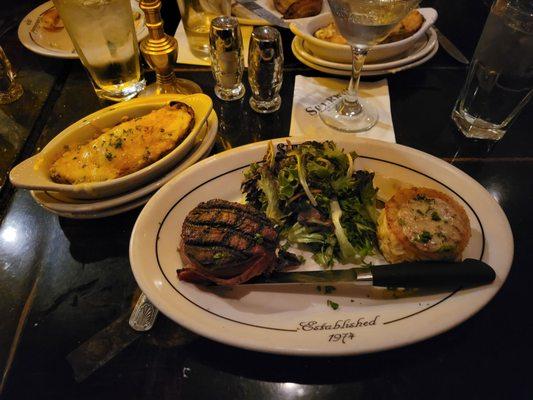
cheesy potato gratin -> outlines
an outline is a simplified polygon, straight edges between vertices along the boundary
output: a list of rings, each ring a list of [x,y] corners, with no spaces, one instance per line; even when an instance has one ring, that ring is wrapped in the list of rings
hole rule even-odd
[[[386,204],[378,219],[377,234],[380,249],[385,258],[392,263],[407,261],[428,260],[459,260],[471,236],[471,230],[469,220],[464,210],[457,202],[447,195],[439,191],[427,188],[410,188],[399,190]]]
[[[182,102],[173,102],[144,116],[127,120],[103,132],[96,138],[85,144],[79,144],[71,148],[67,147],[65,152],[52,165],[49,171],[51,179],[57,183],[77,184],[104,181],[121,177],[137,171],[157,161],[177,147],[191,131],[194,125],[194,112],[192,108]]]

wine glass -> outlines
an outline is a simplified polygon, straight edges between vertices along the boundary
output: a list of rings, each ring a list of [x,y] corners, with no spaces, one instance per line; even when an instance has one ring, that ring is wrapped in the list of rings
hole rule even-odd
[[[413,9],[418,5],[419,0],[328,0],[335,22],[340,32],[350,45],[352,53],[352,69],[351,78],[348,88],[338,100],[318,114],[325,124],[337,130],[348,132],[359,132],[369,130],[378,122],[378,113],[376,108],[369,103],[358,98],[358,89],[361,71],[368,51],[387,36],[395,26],[401,20]]]

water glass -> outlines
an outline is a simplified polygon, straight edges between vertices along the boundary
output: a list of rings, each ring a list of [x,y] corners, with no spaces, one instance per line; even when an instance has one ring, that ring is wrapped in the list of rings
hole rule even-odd
[[[15,81],[15,73],[10,62],[1,46],[0,47],[0,104],[6,104],[11,103],[19,99],[23,94],[23,89],[21,85]]]
[[[252,93],[250,100],[250,105],[253,110],[260,113],[269,113],[277,111],[281,105],[281,97],[278,95],[281,89],[283,78],[283,66],[284,60],[281,37],[278,30],[269,26],[255,27],[251,35],[249,48],[248,67],[248,78]]]
[[[244,69],[244,62],[242,36],[239,24],[236,17],[220,16],[212,20],[210,32],[210,47],[211,67],[216,83],[214,90],[217,97],[223,100],[230,101],[242,98],[245,92],[245,88],[242,82],[242,77]]]
[[[101,98],[117,101],[127,100],[137,95],[145,86],[145,81],[141,74],[138,46],[130,0],[53,0],[63,22],[83,65],[87,70],[90,76],[97,95]]]
[[[223,15],[230,16],[231,12],[231,0],[177,0],[180,13],[191,52],[197,57],[208,61],[210,56],[209,39],[209,35],[211,22],[215,17]]]
[[[465,84],[452,112],[452,118],[462,133],[470,138],[498,140],[503,137],[509,126],[533,95],[533,4],[528,0],[497,0],[493,5],[473,57]]]

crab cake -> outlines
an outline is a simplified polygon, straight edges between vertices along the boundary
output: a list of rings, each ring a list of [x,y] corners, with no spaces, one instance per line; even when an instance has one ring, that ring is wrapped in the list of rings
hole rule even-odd
[[[471,233],[469,220],[464,210],[457,202],[447,195],[437,190],[414,187],[416,188],[401,189],[387,202],[379,218],[377,233],[380,249],[386,259],[392,263],[421,260],[459,260],[468,243]]]

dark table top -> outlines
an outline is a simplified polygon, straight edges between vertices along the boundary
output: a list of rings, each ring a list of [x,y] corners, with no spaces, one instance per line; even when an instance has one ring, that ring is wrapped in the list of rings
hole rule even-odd
[[[0,107],[0,359],[2,371],[2,396],[7,399],[104,399],[119,398],[142,399],[163,398],[190,399],[307,398],[311,399],[398,398],[478,398],[525,399],[533,397],[533,385],[530,375],[532,325],[529,307],[533,272],[527,260],[532,239],[533,218],[529,208],[533,195],[532,104],[525,108],[506,136],[498,144],[466,140],[457,131],[449,116],[467,70],[441,50],[431,61],[414,69],[388,76],[394,127],[398,143],[408,145],[449,161],[481,183],[496,198],[511,222],[515,243],[514,263],[507,281],[493,300],[473,317],[449,332],[407,347],[364,356],[333,358],[307,358],[270,355],[237,349],[196,336],[160,316],[152,332],[136,336],[135,341],[81,383],[76,382],[66,356],[79,345],[117,320],[124,322],[139,292],[129,267],[128,246],[131,230],[140,209],[109,218],[83,221],[60,218],[39,207],[25,190],[14,190],[5,180],[8,168],[37,151],[66,126],[105,105],[98,101],[79,62],[41,57],[26,50],[18,41],[13,29],[0,42],[18,70],[25,94],[19,102]],[[215,108],[220,118],[219,135],[213,153],[243,144],[288,135],[295,75],[322,76],[298,63],[290,52],[290,32],[283,32],[286,60],[281,111],[263,117],[252,112],[246,101],[226,105],[213,97],[213,80],[209,69],[183,66],[178,75],[197,81],[205,92],[215,99]],[[422,3],[439,10],[438,27],[470,58],[488,12],[487,1],[435,0]],[[0,19],[19,20],[39,2],[27,1],[0,8]],[[164,0],[165,31],[174,33],[179,17],[174,0]]]

